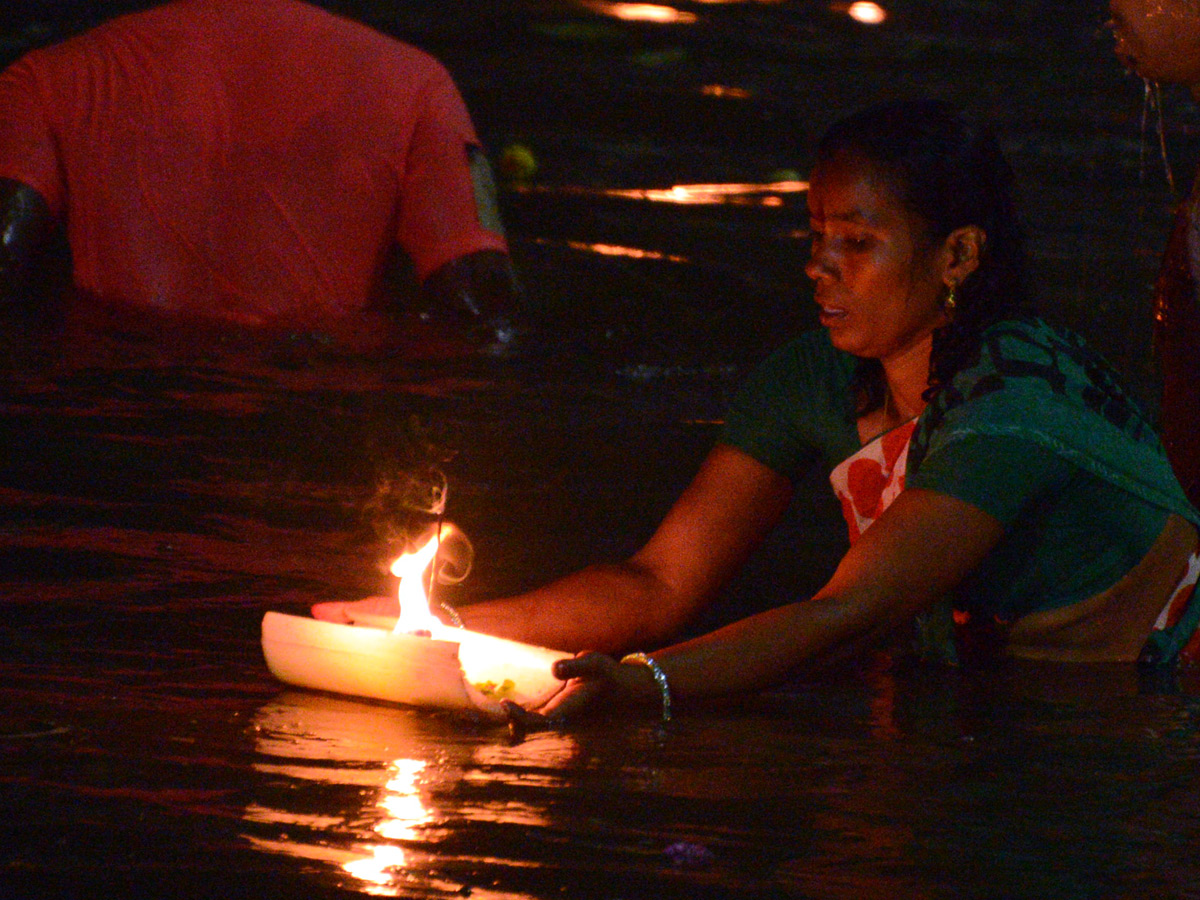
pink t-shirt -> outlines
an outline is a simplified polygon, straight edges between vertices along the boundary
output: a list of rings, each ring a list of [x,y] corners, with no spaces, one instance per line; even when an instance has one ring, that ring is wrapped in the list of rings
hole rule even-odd
[[[64,43],[29,53],[0,75],[0,175],[34,187],[67,228],[77,286],[106,300],[151,311],[253,327],[316,328],[370,308],[382,262],[396,241],[410,254],[420,278],[466,252],[507,248],[497,222],[482,222],[470,167],[478,140],[461,98],[446,70],[430,56],[364,26],[296,0],[178,0],[167,5],[117,19]]]

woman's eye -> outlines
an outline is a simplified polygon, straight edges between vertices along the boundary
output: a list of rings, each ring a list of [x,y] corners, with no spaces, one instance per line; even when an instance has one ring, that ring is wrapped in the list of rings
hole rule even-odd
[[[833,250],[839,250],[845,252],[860,252],[868,248],[871,241],[870,235],[848,234],[836,231],[831,234],[826,232],[819,226],[810,224],[809,233],[811,242],[815,246],[824,245]]]

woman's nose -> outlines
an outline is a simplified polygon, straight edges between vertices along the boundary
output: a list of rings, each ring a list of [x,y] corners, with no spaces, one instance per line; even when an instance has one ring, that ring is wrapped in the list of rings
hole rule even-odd
[[[819,246],[814,243],[804,270],[807,277],[814,281],[823,278],[828,278],[833,274],[829,265],[827,256]]]

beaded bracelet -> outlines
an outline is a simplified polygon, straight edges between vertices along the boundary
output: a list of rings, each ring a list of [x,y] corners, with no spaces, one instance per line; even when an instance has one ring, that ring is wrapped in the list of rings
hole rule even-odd
[[[648,655],[639,652],[626,655],[619,661],[623,664],[629,663],[646,666],[651,672],[653,677],[661,692],[662,702],[662,720],[668,723],[671,719],[671,697],[666,674],[658,663]]]

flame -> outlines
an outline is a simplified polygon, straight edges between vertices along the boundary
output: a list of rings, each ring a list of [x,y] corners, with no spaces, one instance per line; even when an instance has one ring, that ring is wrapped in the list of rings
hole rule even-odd
[[[429,599],[423,576],[438,552],[442,536],[448,532],[450,525],[440,525],[427,541],[416,550],[402,555],[391,564],[391,572],[400,578],[398,589],[399,612],[394,631],[398,633],[412,633],[422,631],[434,632],[443,626],[430,610]]]

